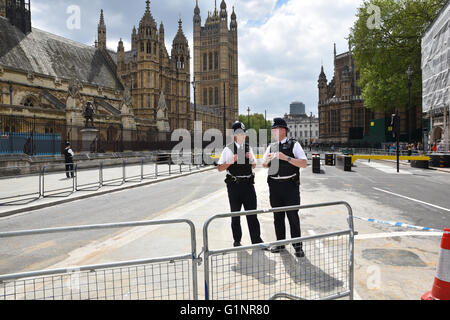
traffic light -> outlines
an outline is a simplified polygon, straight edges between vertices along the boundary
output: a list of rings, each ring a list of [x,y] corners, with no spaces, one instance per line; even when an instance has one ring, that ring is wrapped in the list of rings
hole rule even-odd
[[[400,116],[396,114],[394,114],[392,115],[391,124],[393,135],[394,139],[395,138],[399,137],[400,133]]]

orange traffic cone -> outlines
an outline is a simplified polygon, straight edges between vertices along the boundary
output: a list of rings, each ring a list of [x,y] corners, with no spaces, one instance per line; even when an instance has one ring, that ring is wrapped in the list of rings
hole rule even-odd
[[[444,234],[442,238],[441,248],[439,260],[437,266],[437,270],[434,284],[431,292],[428,292],[422,296],[422,300],[450,300],[450,229],[446,228],[444,231]]]

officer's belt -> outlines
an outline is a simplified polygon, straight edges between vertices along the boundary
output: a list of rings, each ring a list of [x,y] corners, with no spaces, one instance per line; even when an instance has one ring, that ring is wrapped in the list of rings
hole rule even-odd
[[[254,180],[254,175],[246,176],[233,176],[229,174],[228,174],[226,178],[226,181],[233,182],[233,183],[248,182],[252,181],[253,178]]]
[[[297,174],[293,174],[295,175],[283,177],[281,176],[270,176],[268,177],[274,180],[294,180],[294,178],[297,178]]]

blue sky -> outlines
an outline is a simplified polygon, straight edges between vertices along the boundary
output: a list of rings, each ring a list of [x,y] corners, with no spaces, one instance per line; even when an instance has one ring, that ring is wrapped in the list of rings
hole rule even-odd
[[[239,93],[241,114],[249,107],[254,112],[264,113],[266,109],[269,119],[289,112],[289,104],[293,101],[305,102],[307,111],[317,114],[317,106],[318,94],[317,83],[322,60],[328,80],[333,77],[333,43],[337,43],[338,53],[346,52],[348,47],[346,38],[354,22],[357,8],[362,4],[362,0],[226,0],[229,16],[234,5],[238,21],[239,47]],[[131,31],[134,25],[138,25],[145,10],[145,0],[32,0],[32,22],[34,27],[86,44],[93,45],[96,37],[96,32],[100,14],[100,8],[104,10],[108,41],[108,48],[116,50],[119,39],[123,39],[126,49],[130,48]],[[162,21],[165,28],[166,46],[169,52],[178,27],[178,17],[182,18],[184,31],[188,39],[192,53],[192,22],[195,0],[152,0],[151,11],[158,24]],[[67,23],[72,14],[67,10],[75,5],[80,9],[80,28],[68,28]],[[214,0],[198,0],[203,24],[208,12],[214,10]],[[219,8],[221,0],[216,0]]]

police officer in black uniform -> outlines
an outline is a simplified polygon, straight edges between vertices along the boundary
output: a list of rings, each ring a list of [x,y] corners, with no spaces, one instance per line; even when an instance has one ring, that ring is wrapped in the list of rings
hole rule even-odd
[[[270,193],[270,200],[272,208],[295,206],[300,205],[300,168],[307,168],[307,158],[299,142],[293,139],[288,139],[287,136],[289,129],[285,120],[281,118],[276,118],[272,127],[272,136],[277,142],[271,144],[268,148],[264,156],[264,167],[269,169],[269,174],[268,181]],[[286,233],[285,218],[287,214],[289,220],[291,237],[292,239],[301,237],[300,220],[298,210],[293,211],[274,213],[274,222],[277,239],[279,241],[286,239]],[[296,252],[295,255],[300,258],[305,256],[302,243],[297,243],[293,245]],[[272,249],[272,253],[278,253],[284,250],[285,246],[280,246]]]
[[[71,145],[69,141],[67,141],[65,145],[66,147],[63,153],[65,157],[66,170],[66,174],[67,178],[74,178],[74,162],[73,158],[74,154],[73,150],[71,149]]]
[[[225,147],[218,163],[218,168],[219,172],[227,171],[227,176],[225,181],[227,185],[230,206],[232,212],[240,212],[243,205],[246,211],[257,210],[257,198],[254,186],[254,175],[253,170],[256,166],[256,161],[252,150],[249,145],[245,142],[246,136],[246,129],[243,123],[237,121],[233,126],[234,138],[234,142]],[[252,244],[264,243],[260,235],[261,234],[259,221],[256,215],[246,216]],[[240,217],[232,217],[232,230],[234,241],[234,247],[241,246],[242,233]]]

